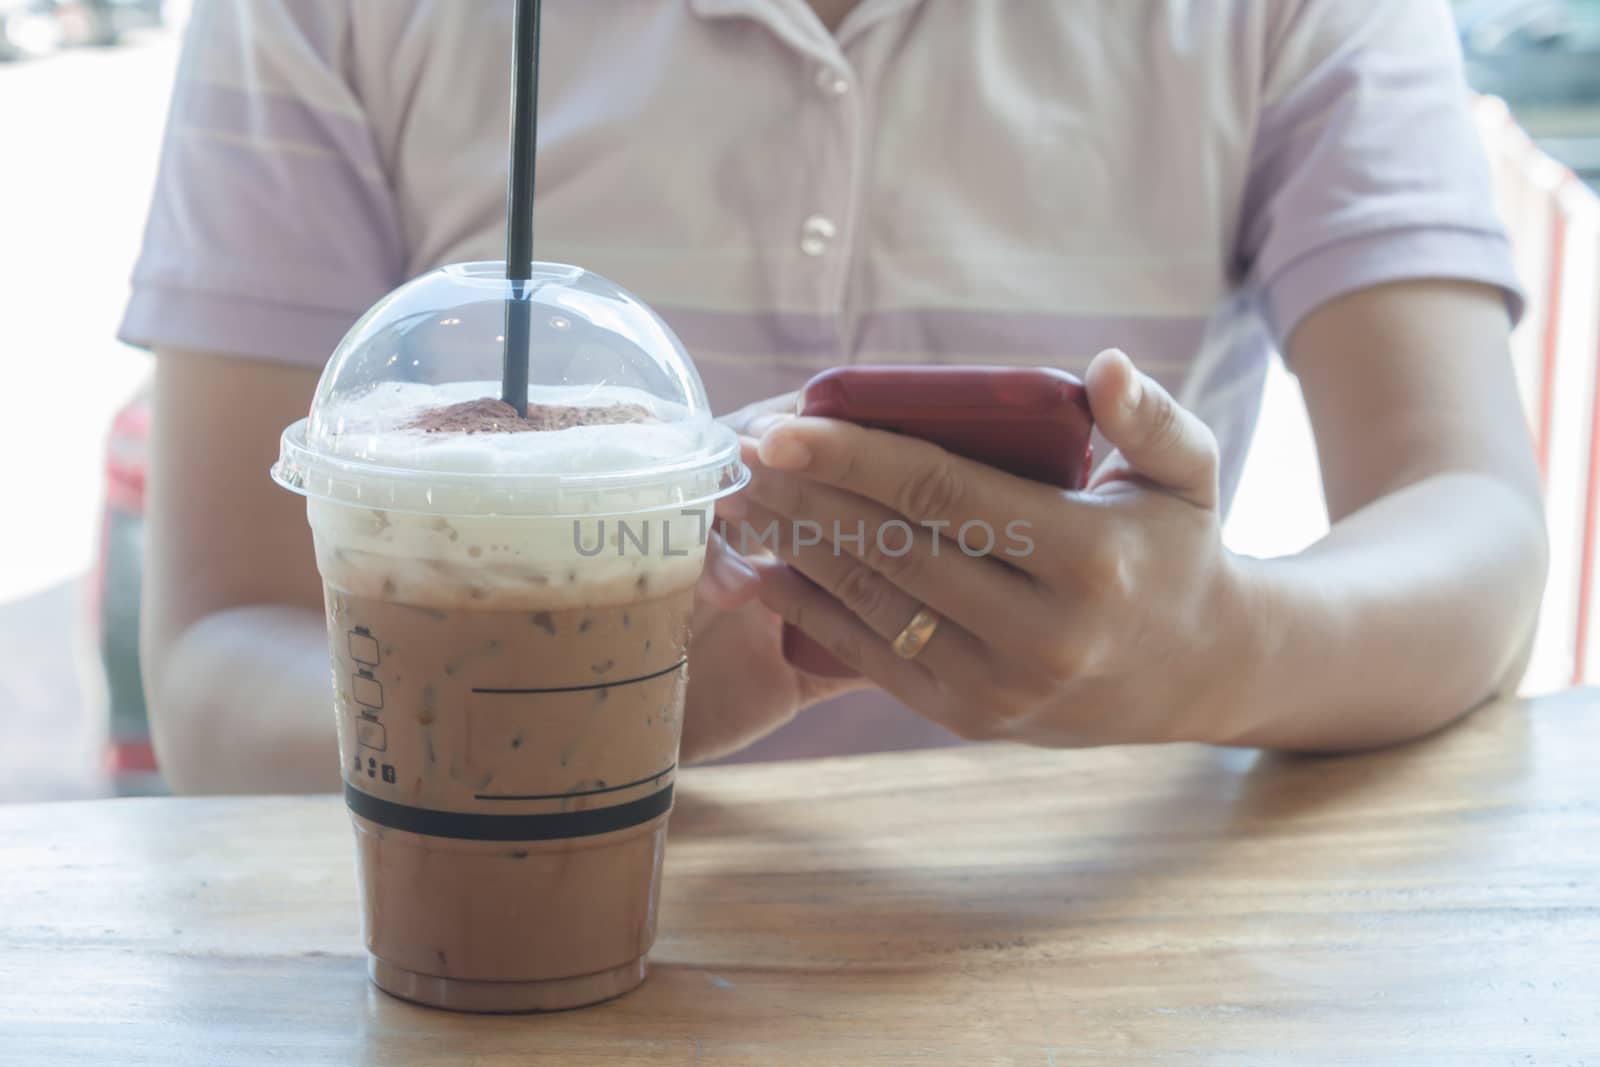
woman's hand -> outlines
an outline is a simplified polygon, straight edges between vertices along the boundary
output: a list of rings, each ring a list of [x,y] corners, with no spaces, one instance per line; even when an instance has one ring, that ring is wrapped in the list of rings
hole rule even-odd
[[[782,649],[782,621],[757,599],[759,580],[756,570],[713,532],[709,537],[706,566],[696,590],[696,601],[691,623],[690,667],[680,757],[686,763],[718,758],[746,747],[790,721],[805,707],[864,684],[859,679],[844,683],[796,670],[786,661]],[[792,410],[793,396],[762,402],[723,420],[742,431],[751,420],[780,410]]]
[[[956,457],[927,442],[832,421],[770,414],[749,422],[746,455],[756,473],[750,488],[718,510],[735,549],[764,541],[787,566],[755,562],[762,575],[760,597],[773,611],[916,710],[964,737],[1064,746],[1185,740],[1227,742],[1238,727],[1232,713],[1257,647],[1244,572],[1221,546],[1217,443],[1207,427],[1116,351],[1097,357],[1086,375],[1090,401],[1100,432],[1116,448],[1085,493],[1059,491]],[[914,660],[897,655],[890,643],[925,605],[943,620]]]

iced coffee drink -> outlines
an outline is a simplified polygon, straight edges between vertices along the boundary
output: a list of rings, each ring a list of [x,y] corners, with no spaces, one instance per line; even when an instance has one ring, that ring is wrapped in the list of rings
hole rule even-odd
[[[340,755],[355,832],[364,926],[374,981],[393,994],[438,1006],[481,1011],[554,1010],[605,1000],[639,984],[653,937],[667,819],[671,808],[688,661],[688,623],[714,498],[741,479],[732,438],[696,411],[698,383],[669,333],[612,341],[610,367],[621,354],[651,361],[620,379],[571,384],[535,385],[524,414],[496,399],[493,380],[376,383],[326,392],[300,439],[287,434],[279,478],[305,493],[327,605]],[[551,302],[559,310],[554,352],[574,329],[573,301]],[[688,395],[661,395],[661,359],[666,358]],[[319,418],[338,432],[319,455],[313,446]]]

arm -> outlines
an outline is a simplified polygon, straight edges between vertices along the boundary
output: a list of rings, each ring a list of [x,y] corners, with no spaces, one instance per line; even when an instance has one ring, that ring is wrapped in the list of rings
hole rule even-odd
[[[188,26],[151,209],[121,339],[157,353],[144,653],[155,745],[167,778],[179,791],[332,790],[338,783],[329,661],[321,620],[321,599],[303,503],[273,485],[266,474],[283,427],[306,413],[322,361],[360,315],[406,276],[406,245],[382,131],[368,124],[366,104],[354,87],[364,65],[349,53],[355,17],[350,3],[295,4],[220,0],[196,5]]]
[[[304,792],[337,789],[339,768],[321,597],[303,501],[273,485],[267,474],[282,429],[306,411],[318,376],[311,370],[239,359],[161,351],[156,359],[142,656],[154,743],[167,780],[177,792]]]
[[[842,540],[812,548],[783,542],[777,552],[796,572],[765,567],[762,597],[774,610],[923,714],[967,737],[1060,746],[1188,740],[1309,750],[1357,749],[1392,743],[1433,730],[1515,683],[1533,628],[1544,571],[1544,546],[1536,479],[1509,369],[1506,314],[1499,293],[1467,284],[1407,283],[1367,289],[1327,305],[1304,322],[1293,342],[1320,437],[1336,528],[1325,541],[1297,557],[1273,561],[1240,559],[1221,546],[1217,442],[1204,424],[1119,353],[1102,353],[1085,376],[1098,427],[1115,449],[1086,493],[1063,493],[960,459],[924,442],[817,419],[774,416],[749,428],[761,438],[752,486],[736,505],[761,528],[773,516],[851,528],[897,520],[956,528],[975,520],[999,531],[1024,520],[1037,550],[977,558],[934,548],[921,536],[895,558]],[[943,619],[918,658],[895,656],[890,640],[923,605]]]
[[[1527,662],[1545,574],[1546,546],[1538,477],[1520,408],[1507,347],[1508,324],[1500,292],[1467,284],[1415,283],[1368,289],[1337,301],[1308,317],[1290,341],[1291,359],[1303,385],[1317,440],[1333,529],[1327,538],[1296,557],[1246,564],[1261,649],[1251,720],[1237,739],[1251,744],[1312,749],[1363,747],[1397,741],[1435,729],[1489,698],[1513,691]]]

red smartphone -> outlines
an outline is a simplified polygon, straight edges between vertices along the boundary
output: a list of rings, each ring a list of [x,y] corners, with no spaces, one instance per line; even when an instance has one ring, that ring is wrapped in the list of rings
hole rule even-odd
[[[1084,384],[1072,374],[1049,368],[942,366],[861,366],[841,367],[818,374],[802,389],[799,414],[843,420],[868,428],[902,433],[932,442],[950,452],[1022,477],[1067,489],[1081,489],[1086,485],[1092,463],[1091,438],[1093,423]]]
[[[817,375],[802,389],[799,414],[837,419],[869,428],[907,434],[933,443],[954,454],[1033,480],[1065,489],[1084,489],[1091,473],[1093,420],[1084,385],[1077,377],[1056,369],[973,366],[855,366],[836,368]],[[854,673],[804,633],[785,624],[782,650],[792,666],[829,677],[851,677]]]

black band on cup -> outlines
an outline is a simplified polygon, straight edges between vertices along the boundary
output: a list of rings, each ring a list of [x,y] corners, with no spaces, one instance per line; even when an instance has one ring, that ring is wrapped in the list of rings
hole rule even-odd
[[[345,783],[344,796],[351,812],[384,827],[430,836],[466,840],[497,841],[535,841],[577,838],[613,832],[646,823],[670,811],[674,788],[670,784],[663,789],[633,802],[581,811],[533,814],[489,814],[440,811],[413,807],[378,798]]]

